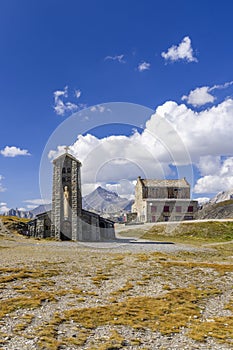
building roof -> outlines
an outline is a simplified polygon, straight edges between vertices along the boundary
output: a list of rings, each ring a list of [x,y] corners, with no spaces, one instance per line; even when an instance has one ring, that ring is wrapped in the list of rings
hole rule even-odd
[[[169,187],[186,188],[190,188],[190,186],[189,184],[185,178],[181,179],[169,180],[148,179],[143,179],[139,178],[139,179],[144,186],[147,187]]]
[[[82,163],[76,158],[72,155],[66,152],[57,157],[53,159],[53,163],[54,163],[63,158],[66,159],[64,158],[68,157],[80,164]]]

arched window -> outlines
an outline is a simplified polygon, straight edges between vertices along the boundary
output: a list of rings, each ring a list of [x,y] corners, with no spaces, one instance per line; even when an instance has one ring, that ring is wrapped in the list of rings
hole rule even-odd
[[[63,166],[62,171],[63,174],[66,173],[66,168],[64,167]]]
[[[71,168],[69,166],[67,169],[67,173],[71,173]]]

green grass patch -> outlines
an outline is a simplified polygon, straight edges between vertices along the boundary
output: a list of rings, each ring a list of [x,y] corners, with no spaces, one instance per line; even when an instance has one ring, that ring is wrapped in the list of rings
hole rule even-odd
[[[217,207],[224,207],[224,206],[233,204],[233,199],[228,199],[230,200],[226,200],[215,204],[214,206]]]
[[[124,236],[133,237],[139,237],[143,239],[158,241],[165,241],[183,243],[207,243],[224,242],[233,240],[233,222],[228,222],[211,221],[207,222],[193,222],[170,224],[162,225],[158,224],[146,231],[141,229],[137,230],[130,230],[119,233]]]

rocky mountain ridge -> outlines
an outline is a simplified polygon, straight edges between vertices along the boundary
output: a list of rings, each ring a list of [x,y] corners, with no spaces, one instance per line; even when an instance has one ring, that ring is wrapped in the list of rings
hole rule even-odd
[[[117,193],[110,191],[107,190],[99,186],[99,187],[92,192],[88,195],[84,197],[83,198],[83,208],[87,210],[94,211],[100,214],[113,214],[117,213],[130,211],[133,201],[126,198],[120,197]]]

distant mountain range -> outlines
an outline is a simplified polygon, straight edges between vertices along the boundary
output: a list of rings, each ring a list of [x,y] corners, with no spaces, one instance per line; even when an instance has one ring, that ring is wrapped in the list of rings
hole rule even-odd
[[[92,211],[102,215],[106,214],[110,216],[119,215],[130,211],[134,200],[129,200],[125,198],[120,197],[117,193],[109,191],[101,187],[99,187],[86,196],[83,197],[83,208],[86,210]],[[220,192],[207,203],[203,205],[201,210],[199,210],[198,215],[198,219],[210,219],[233,218],[233,188],[231,190]],[[2,215],[16,216],[22,218],[28,218],[30,219],[41,213],[51,210],[52,204],[47,204],[45,205],[41,205],[37,207],[30,211],[21,211],[17,209],[11,209]]]
[[[134,201],[123,198],[114,192],[109,191],[99,186],[99,187],[89,194],[83,197],[83,209],[95,212],[99,214],[118,214],[126,212],[129,212]],[[21,211],[17,209],[11,209],[3,214],[7,216],[16,216],[22,218],[26,218],[30,219],[43,212],[51,210],[53,204],[48,204],[44,205],[41,205],[37,207],[30,211]]]
[[[16,217],[29,219],[33,218],[33,213],[30,211],[24,211],[18,210],[17,208],[15,209],[11,209],[8,211],[2,214],[2,215],[7,216],[16,216]]]
[[[50,211],[52,208],[52,204],[50,203],[51,204],[40,205],[32,210],[31,211],[32,215],[33,213],[33,217],[34,217],[39,214],[43,213],[47,211]]]

